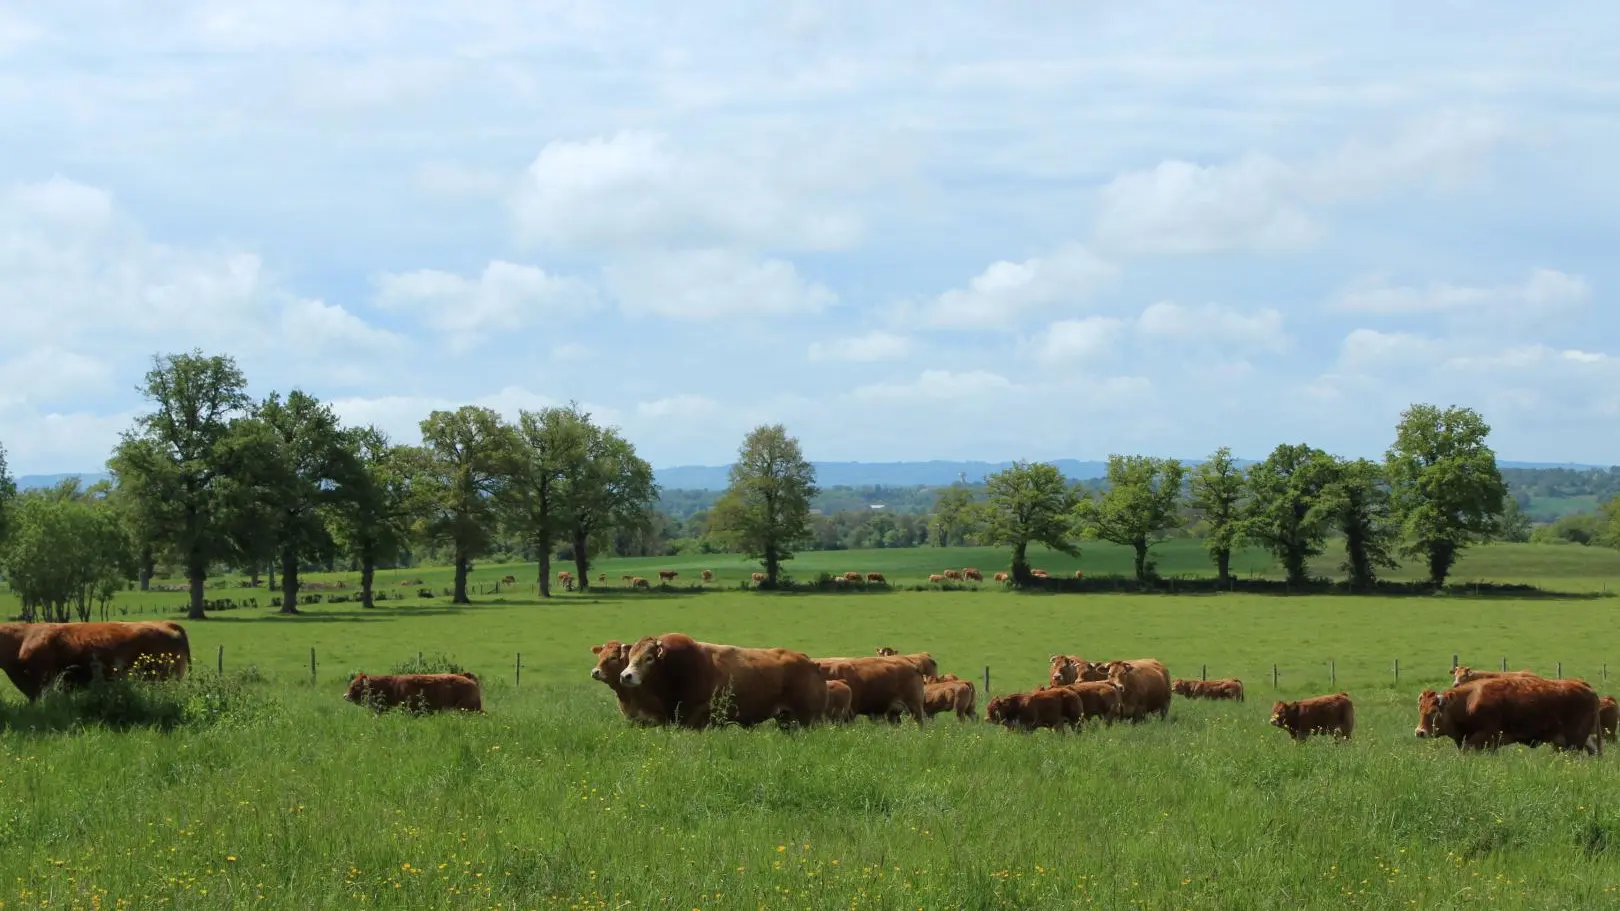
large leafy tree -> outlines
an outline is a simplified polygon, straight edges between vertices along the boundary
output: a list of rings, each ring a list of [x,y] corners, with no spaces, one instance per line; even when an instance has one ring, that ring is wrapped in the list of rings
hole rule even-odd
[[[1230,580],[1231,554],[1242,541],[1243,511],[1248,489],[1245,475],[1235,462],[1228,447],[1222,447],[1190,473],[1188,505],[1199,514],[1206,526],[1204,545],[1216,565],[1220,583],[1225,586]]]
[[[190,588],[189,619],[204,620],[204,587],[212,562],[231,557],[236,549],[234,523],[240,521],[240,501],[232,477],[267,455],[242,437],[249,402],[244,375],[230,356],[206,356],[195,350],[190,353],[156,356],[141,388],[153,410],[137,418],[132,428],[126,431],[108,464],[122,492],[138,515],[138,524],[149,531],[152,546],[170,551],[185,569]]]
[[[1151,546],[1167,538],[1169,532],[1182,526],[1181,505],[1185,470],[1179,460],[1142,456],[1109,455],[1106,473],[1106,488],[1098,494],[1081,499],[1076,507],[1076,517],[1083,535],[1133,548],[1136,578],[1141,582],[1149,581],[1155,574],[1148,558]]]
[[[467,579],[473,560],[489,551],[496,522],[496,500],[511,463],[512,433],[494,410],[477,406],[464,406],[455,411],[435,411],[420,423],[424,453],[414,485],[421,511],[418,527],[424,539],[450,548],[454,567],[453,603],[468,604]]]
[[[15,525],[0,556],[10,575],[10,584],[22,603],[23,619],[66,623],[75,611],[81,620],[89,620],[94,602],[106,603],[129,576],[134,565],[126,531],[106,501],[106,487],[84,490],[76,476],[53,488],[29,492],[18,499]]]
[[[776,586],[782,563],[792,558],[795,547],[810,536],[810,501],[818,492],[813,465],[804,457],[798,439],[789,436],[782,424],[758,426],[745,437],[729,475],[730,484],[710,514],[710,532],[763,564],[767,588]]]
[[[993,545],[1003,545],[1012,547],[1011,570],[1015,584],[1026,585],[1032,580],[1027,555],[1029,544],[1038,543],[1065,554],[1075,555],[1080,552],[1073,538],[1073,517],[1080,494],[1055,466],[1045,463],[1016,462],[1009,467],[986,478],[987,495],[983,509],[986,542]]]
[[[1491,428],[1476,411],[1465,407],[1439,408],[1430,404],[1416,404],[1404,411],[1385,459],[1393,496],[1394,511],[1406,541],[1405,552],[1426,559],[1431,585],[1443,585],[1460,553],[1471,543],[1485,540],[1497,532],[1507,490],[1492,449],[1486,443]]]
[[[610,546],[612,534],[616,529],[641,529],[650,524],[657,491],[652,466],[637,455],[634,446],[615,429],[598,427],[584,415],[587,434],[584,460],[569,464],[564,476],[563,514],[566,519],[578,583],[582,591],[589,588],[590,553],[596,548]]]
[[[258,495],[251,501],[262,504],[269,516],[275,551],[281,567],[282,614],[297,613],[300,565],[327,556],[333,545],[323,513],[340,495],[340,485],[353,470],[338,419],[330,407],[297,388],[284,398],[274,391],[257,407],[256,416],[268,433],[273,460],[256,467]]]
[[[572,404],[565,407],[550,407],[537,412],[520,411],[508,480],[503,492],[502,503],[506,526],[535,550],[538,560],[538,582],[542,598],[551,596],[551,562],[555,544],[572,535],[572,522],[566,510],[572,505],[570,482],[583,475],[596,434],[588,416]],[[589,584],[582,573],[581,585]]]
[[[1379,568],[1395,568],[1398,564],[1393,554],[1398,538],[1398,527],[1393,519],[1389,486],[1382,466],[1365,459],[1337,462],[1331,479],[1323,491],[1321,508],[1343,536],[1346,558],[1342,568],[1352,589],[1360,591],[1369,590],[1375,585]]]
[[[930,524],[937,546],[946,547],[961,544],[968,533],[973,530],[980,514],[971,489],[959,483],[942,490],[933,508]]]
[[[392,444],[387,435],[374,426],[347,429],[342,433],[346,467],[337,497],[327,505],[325,511],[337,545],[361,566],[361,599],[363,608],[373,608],[375,570],[380,562],[396,560],[408,537],[413,510],[412,480],[420,474],[424,455],[422,449]]]
[[[1323,498],[1326,489],[1336,477],[1334,459],[1323,451],[1304,444],[1281,444],[1263,461],[1249,467],[1247,479],[1251,497],[1247,504],[1242,532],[1244,538],[1267,548],[1282,563],[1289,585],[1303,585],[1309,581],[1308,562],[1323,552],[1331,515]]]

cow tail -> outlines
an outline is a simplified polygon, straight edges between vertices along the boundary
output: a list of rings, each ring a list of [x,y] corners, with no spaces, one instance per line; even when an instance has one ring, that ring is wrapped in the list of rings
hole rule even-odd
[[[176,662],[176,677],[183,677],[190,671],[191,651],[188,634],[183,625],[176,623],[175,627],[178,632],[179,656]]]

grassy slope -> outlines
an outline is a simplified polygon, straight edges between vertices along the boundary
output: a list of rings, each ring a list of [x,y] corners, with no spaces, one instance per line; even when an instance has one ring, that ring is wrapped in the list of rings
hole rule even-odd
[[[545,606],[518,592],[462,609],[413,600],[372,611],[324,605],[297,619],[237,610],[189,626],[201,665],[225,645],[228,671],[254,663],[271,678],[247,689],[249,710],[230,723],[175,731],[36,733],[16,729],[50,712],[21,709],[9,693],[0,748],[0,897],[7,907],[113,907],[120,897],[140,907],[573,907],[1196,907],[1601,907],[1620,901],[1620,812],[1611,808],[1614,754],[1596,762],[1515,748],[1488,758],[1411,737],[1416,690],[1439,682],[1454,650],[1478,665],[1500,660],[1599,679],[1610,654],[1614,600],[1097,595],[1028,597],[990,589],[974,592],[770,596],[739,592],[570,595]],[[979,724],[890,729],[867,724],[803,733],[634,731],[623,725],[605,688],[588,679],[591,643],[674,629],[741,644],[786,644],[815,654],[866,653],[879,644],[931,650],[950,671],[976,673],[990,664],[996,692],[1039,682],[1049,652],[1162,657],[1176,674],[1242,675],[1252,691],[1246,705],[1176,704],[1169,722],[1071,736],[1017,736]],[[373,718],[338,699],[350,669],[381,670],[420,651],[447,653],[486,677],[488,718]],[[1356,743],[1295,745],[1265,724],[1272,661],[1281,664],[1284,697],[1326,692],[1328,659],[1359,704]],[[1617,574],[1582,548],[1493,548],[1476,554],[1565,588],[1593,588]],[[827,555],[820,567],[922,575],[949,565],[995,566],[988,553],[893,552]],[[309,647],[320,654],[318,687],[308,686]],[[735,581],[748,567],[719,561],[710,565]],[[522,686],[512,684],[512,655],[523,651]],[[1469,574],[1515,579],[1476,562]]]

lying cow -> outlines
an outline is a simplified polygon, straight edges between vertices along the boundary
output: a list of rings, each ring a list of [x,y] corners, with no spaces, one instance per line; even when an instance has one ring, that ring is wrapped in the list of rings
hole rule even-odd
[[[1355,721],[1353,701],[1345,692],[1316,697],[1294,702],[1277,701],[1272,708],[1270,723],[1288,732],[1293,739],[1301,743],[1314,734],[1330,733],[1335,740],[1348,740],[1352,737]]]
[[[615,695],[621,714],[633,723],[644,726],[665,725],[672,723],[673,715],[658,693],[646,688],[627,687],[620,681],[620,675],[628,665],[630,646],[617,640],[610,640],[591,649],[598,659],[591,672],[591,677],[605,684]]]
[[[1229,679],[1209,681],[1199,680],[1184,680],[1179,678],[1172,681],[1172,691],[1176,694],[1189,699],[1201,699],[1245,701],[1245,693],[1241,679]]]
[[[829,692],[816,665],[803,653],[783,648],[748,648],[697,641],[677,632],[641,639],[630,649],[625,669],[620,673],[621,684],[628,688],[647,687],[669,706],[677,723],[690,728],[702,728],[718,721],[750,727],[780,718],[803,725],[814,724],[824,716]],[[719,700],[725,710],[715,712]]]
[[[1534,676],[1508,675],[1475,680],[1439,693],[1426,689],[1419,696],[1419,720],[1415,733],[1419,737],[1449,737],[1461,749],[1496,749],[1507,744],[1521,744],[1533,748],[1547,742],[1559,750],[1583,750],[1597,755],[1602,752],[1599,696],[1587,682],[1576,680],[1551,680]]]
[[[1080,697],[1066,686],[1024,693],[1016,693],[992,699],[987,708],[987,720],[1009,728],[1029,732],[1037,728],[1052,728],[1061,733],[1078,727],[1083,717],[1083,708]]]
[[[482,713],[480,682],[473,673],[464,672],[453,674],[411,674],[370,676],[360,672],[352,679],[344,698],[349,702],[368,705],[378,712],[401,706],[414,711],[446,711],[453,710]]]
[[[177,621],[156,621],[56,623],[0,623],[0,667],[30,702],[36,701],[49,686],[69,688],[90,684],[99,673],[108,679],[126,675],[147,679],[179,679],[185,676],[190,664],[189,640],[185,630]]]

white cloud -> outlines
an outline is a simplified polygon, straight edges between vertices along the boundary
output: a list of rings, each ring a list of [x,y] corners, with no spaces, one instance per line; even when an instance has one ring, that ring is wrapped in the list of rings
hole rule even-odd
[[[1346,336],[1341,346],[1338,362],[1341,369],[1349,371],[1365,371],[1392,368],[1432,368],[1446,349],[1442,343],[1417,334],[1402,332],[1383,332],[1364,328],[1354,330]]]
[[[15,356],[0,358],[0,390],[5,390],[17,402],[53,403],[108,391],[113,387],[113,369],[106,361],[59,348],[52,344],[29,349]]]
[[[745,245],[828,251],[847,247],[861,238],[861,219],[844,206],[801,193],[784,174],[783,149],[771,154],[747,153],[732,146],[726,153],[701,154],[676,147],[665,134],[624,131],[583,141],[555,141],[546,145],[528,168],[521,189],[510,205],[518,235],[526,242],[560,248],[602,250]]]
[[[862,335],[842,338],[827,342],[814,342],[809,345],[807,353],[812,362],[834,361],[861,362],[874,362],[898,359],[909,355],[913,347],[910,337],[881,330],[874,330]]]
[[[376,304],[383,309],[412,311],[420,315],[428,326],[446,334],[454,350],[462,351],[497,331],[518,329],[532,322],[593,309],[597,303],[594,289],[577,279],[552,275],[537,267],[492,260],[476,280],[437,270],[422,270],[380,276]]]
[[[908,319],[913,317],[934,328],[976,328],[1009,331],[1015,328],[1019,320],[1037,312],[1056,309],[1073,309],[1089,299],[1118,276],[1118,270],[1081,245],[1068,243],[1048,255],[1017,262],[997,261],[969,281],[968,287],[947,291],[925,306],[904,308]]]
[[[35,408],[19,403],[10,403],[0,394],[0,441],[4,442],[12,475],[43,473],[94,472],[102,471],[120,432],[129,428],[138,412],[132,410],[103,413],[87,411],[58,412]]]
[[[569,341],[553,346],[550,353],[553,359],[560,362],[575,362],[587,360],[594,356],[594,351],[588,346],[578,342]]]
[[[1138,331],[1147,336],[1199,342],[1248,350],[1279,351],[1286,350],[1291,341],[1284,330],[1282,313],[1274,309],[1264,309],[1247,313],[1214,303],[1191,307],[1169,302],[1159,302],[1147,307],[1137,320]]]
[[[732,250],[713,249],[674,253],[650,253],[617,262],[603,269],[606,285],[627,313],[654,315],[672,319],[703,320],[744,317],[763,317],[818,313],[837,302],[837,296],[825,286],[802,277],[791,263],[780,259],[757,260]]]
[[[699,420],[711,417],[721,411],[721,406],[713,400],[704,396],[689,394],[682,394],[639,403],[635,410],[639,417],[646,419],[689,421]]]
[[[1522,283],[1483,287],[1434,282],[1422,287],[1389,285],[1377,280],[1367,281],[1343,290],[1331,303],[1332,308],[1342,311],[1384,315],[1408,315],[1428,313],[1457,314],[1505,311],[1535,316],[1584,306],[1591,299],[1591,289],[1584,278],[1545,268],[1536,268]]]
[[[1019,392],[1021,387],[999,374],[983,370],[956,372],[930,369],[922,371],[914,382],[872,384],[856,389],[853,394],[856,399],[868,401],[901,404],[912,402],[934,402],[972,400],[987,396]]]
[[[1053,322],[1035,341],[1033,348],[1038,359],[1049,364],[1064,364],[1098,359],[1115,351],[1124,333],[1125,321],[1112,317],[1094,317]]]
[[[1374,201],[1392,189],[1428,185],[1448,188],[1476,171],[1482,155],[1498,141],[1503,131],[1493,121],[1448,115],[1418,126],[1395,138],[1376,141],[1358,137],[1320,158],[1293,163],[1253,151],[1222,165],[1202,165],[1182,160],[1166,160],[1152,168],[1120,174],[1100,190],[1094,229],[1100,245],[1127,253],[1205,254],[1238,249],[1280,253],[1314,245],[1325,231],[1317,212],[1332,205]]]

